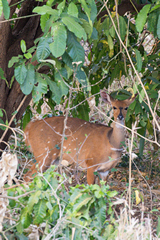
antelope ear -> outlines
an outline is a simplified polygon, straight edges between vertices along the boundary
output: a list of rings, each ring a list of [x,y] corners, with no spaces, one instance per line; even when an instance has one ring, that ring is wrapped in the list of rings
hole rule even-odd
[[[112,101],[114,101],[114,100],[110,95],[105,92],[107,91],[101,90],[100,89],[100,94],[103,101],[111,105],[112,105]]]

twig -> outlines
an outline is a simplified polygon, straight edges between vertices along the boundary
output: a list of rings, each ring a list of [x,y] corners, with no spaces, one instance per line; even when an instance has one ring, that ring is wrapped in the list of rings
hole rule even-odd
[[[68,106],[66,110],[66,115],[64,119],[64,124],[62,136],[61,146],[60,155],[60,163],[61,163],[63,156],[63,148],[65,136],[65,132],[67,127],[67,122],[70,109],[70,106],[72,94],[73,85],[75,81],[75,74],[74,72],[73,77],[72,86],[69,91],[69,93]],[[61,171],[61,167],[60,165],[60,169]],[[77,65],[78,67],[78,64]]]
[[[9,127],[10,129],[10,126],[14,119],[16,115],[20,109],[27,97],[27,95],[25,95],[25,97],[23,99],[15,112],[15,113],[10,120],[9,123],[6,127],[7,127],[2,136],[1,137],[0,141],[1,143],[8,130]],[[15,138],[15,149],[17,146],[17,142]]]
[[[24,193],[24,194],[14,197],[9,196],[5,195],[0,195],[0,198],[5,198],[13,200],[15,200],[15,201],[22,197],[24,197],[36,191],[37,190],[32,190],[32,191]]]
[[[132,128],[133,132],[132,130],[131,142],[129,146],[129,186],[128,190],[129,194],[129,210],[131,210],[131,185],[132,181],[131,180],[131,174],[132,158],[132,154],[133,144],[134,138],[134,134],[136,127],[137,122],[134,123],[136,124],[132,125]],[[131,211],[129,211],[129,215],[130,223],[131,225]]]

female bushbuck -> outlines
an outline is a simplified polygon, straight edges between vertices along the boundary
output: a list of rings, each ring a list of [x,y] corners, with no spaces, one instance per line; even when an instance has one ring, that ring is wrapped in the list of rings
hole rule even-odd
[[[121,144],[125,139],[125,128],[123,127],[125,123],[125,118],[128,106],[134,101],[135,97],[122,101],[114,99],[104,91],[101,91],[101,98],[107,103],[112,105],[114,116],[114,121],[111,127],[99,124],[90,123],[81,119],[69,117],[67,120],[67,126],[65,132],[65,136],[63,144],[63,159],[67,160],[69,164],[76,163],[83,168],[87,168],[87,180],[88,184],[94,184],[95,180],[94,172],[96,171],[100,173],[101,178],[105,180],[109,170],[114,167],[120,160],[122,152],[122,148]],[[60,152],[62,137],[65,116],[60,116],[58,117],[53,117],[31,122],[27,126],[25,130],[26,139],[26,143],[30,148],[34,155],[36,162],[24,176],[24,180],[29,181],[33,174],[37,172],[36,163],[38,164],[40,171],[45,171],[52,164],[56,164],[60,158]]]

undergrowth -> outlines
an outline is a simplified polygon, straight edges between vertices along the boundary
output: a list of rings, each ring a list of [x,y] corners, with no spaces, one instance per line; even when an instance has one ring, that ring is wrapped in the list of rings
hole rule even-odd
[[[32,182],[26,185],[22,184],[10,187],[6,186],[9,200],[8,212],[7,213],[8,217],[3,224],[3,231],[0,235],[9,240],[14,239],[63,239],[67,240],[74,239],[78,240],[83,239],[96,240],[131,239],[146,239],[158,239],[156,238],[152,238],[151,228],[147,226],[145,221],[140,223],[134,218],[129,221],[127,204],[125,200],[120,200],[116,197],[117,193],[116,191],[110,191],[109,186],[104,184],[106,183],[101,180],[101,186],[97,185],[77,185],[72,188],[70,180],[64,173],[62,177],[56,170],[56,166],[51,166],[44,174],[40,174],[34,178]],[[121,212],[120,216],[115,216],[114,206],[118,204],[122,204]]]

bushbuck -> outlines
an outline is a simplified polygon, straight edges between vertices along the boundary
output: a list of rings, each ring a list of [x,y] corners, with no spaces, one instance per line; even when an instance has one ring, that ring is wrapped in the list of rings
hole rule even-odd
[[[34,155],[36,161],[25,175],[23,180],[29,181],[37,171],[36,165],[37,163],[41,172],[45,171],[51,164],[55,164],[59,161],[61,153],[61,144],[63,148],[63,159],[67,161],[69,164],[76,163],[83,168],[87,170],[87,180],[88,184],[95,184],[95,177],[94,172],[97,171],[102,179],[105,180],[109,170],[114,167],[120,161],[123,148],[121,145],[125,138],[125,118],[127,111],[129,105],[134,101],[135,97],[125,100],[121,100],[114,99],[103,90],[100,93],[102,100],[108,104],[112,105],[114,116],[114,121],[111,127],[100,124],[91,123],[77,118],[68,117],[65,132],[65,138],[63,135],[64,122],[65,116],[56,116],[31,122],[26,126],[25,133],[26,138],[25,141],[27,146],[30,146],[30,150]],[[62,145],[62,135],[64,140]]]

